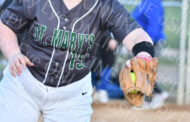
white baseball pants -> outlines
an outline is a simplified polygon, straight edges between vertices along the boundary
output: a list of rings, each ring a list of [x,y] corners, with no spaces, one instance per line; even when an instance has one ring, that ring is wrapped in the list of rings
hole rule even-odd
[[[8,67],[4,71],[4,77],[0,84],[0,122],[37,122],[42,112],[43,118],[43,122],[90,122],[92,111],[91,105],[92,101],[91,94],[92,96],[91,72],[85,77],[81,80],[66,86],[57,88],[49,87],[44,85],[32,76],[28,69],[24,70],[21,75],[16,77],[17,78],[12,77],[10,73]]]

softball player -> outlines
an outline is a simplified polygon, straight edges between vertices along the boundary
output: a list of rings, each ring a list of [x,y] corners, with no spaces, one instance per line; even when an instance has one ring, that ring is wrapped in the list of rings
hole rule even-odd
[[[4,55],[10,63],[4,71],[4,77],[0,84],[0,122],[37,122],[41,113],[43,114],[43,122],[89,122],[92,112],[91,104],[92,102],[91,94],[92,96],[91,75],[90,71],[94,60],[96,48],[99,46],[98,39],[105,30],[108,29],[112,32],[117,40],[123,40],[122,42],[128,49],[133,51],[134,55],[140,57],[148,57],[153,56],[154,50],[151,39],[147,34],[134,20],[121,4],[116,0],[47,0],[15,0],[5,11],[1,16],[0,29],[0,48]],[[27,31],[20,46],[18,44],[16,34],[24,32],[22,31]]]

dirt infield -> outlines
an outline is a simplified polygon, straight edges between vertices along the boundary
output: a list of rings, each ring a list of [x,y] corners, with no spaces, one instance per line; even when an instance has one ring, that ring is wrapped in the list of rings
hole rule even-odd
[[[111,101],[107,104],[103,104],[93,103],[93,108],[94,112],[92,117],[92,121],[90,122],[190,122],[190,106],[188,107],[181,106],[181,107],[174,105],[169,105],[167,104],[162,107],[162,108],[155,110],[147,110],[133,109],[129,106],[125,100],[117,100],[115,101]],[[41,122],[43,121],[38,121]]]
[[[147,110],[133,109],[125,102],[127,101],[121,101],[117,100],[119,101],[111,101],[107,104],[102,104],[94,103],[93,105],[94,113],[92,117],[92,122],[190,122],[190,107],[181,107],[174,105],[165,105],[161,108],[156,110]]]

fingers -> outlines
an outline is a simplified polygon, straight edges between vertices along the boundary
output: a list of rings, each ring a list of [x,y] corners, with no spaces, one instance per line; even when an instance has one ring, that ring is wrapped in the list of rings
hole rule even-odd
[[[20,61],[14,61],[16,62],[12,62],[9,67],[10,72],[13,77],[16,77],[17,74],[19,76],[22,71],[21,66],[19,62]],[[15,75],[15,73],[16,73],[16,74]]]
[[[139,58],[143,59],[148,62],[150,62],[152,59],[151,55],[146,52],[142,52],[138,53],[136,57]]]
[[[108,44],[109,50],[110,48],[113,52],[117,47],[117,42],[113,39],[111,39]]]
[[[26,57],[25,58],[26,64],[30,66],[31,66],[35,65]]]
[[[12,66],[13,70],[14,74],[15,73],[19,76],[21,72],[20,73],[19,68],[18,65],[17,67],[15,63],[13,67]]]
[[[131,61],[129,60],[128,59],[125,65],[129,68],[131,68]]]
[[[10,66],[9,66],[9,70],[12,76],[14,77],[16,77],[16,74],[18,75],[20,75],[20,71],[17,68],[16,64],[10,64]],[[15,73],[17,73],[15,74]]]
[[[15,68],[16,68],[16,72],[19,76],[22,71],[22,68],[20,63],[21,62],[19,61],[23,59],[17,59],[19,60],[16,60],[14,69]]]
[[[13,68],[10,64],[9,69],[9,70],[12,76],[15,77],[17,76],[15,74]]]
[[[150,63],[152,59],[151,55],[146,52],[141,52],[137,54],[136,58],[140,58],[145,60],[145,61]],[[131,66],[131,61],[129,59],[126,63],[126,65],[129,69]]]
[[[26,64],[25,57],[20,59],[20,63],[21,63],[24,69],[26,69]]]
[[[24,67],[24,69],[26,69],[26,65],[33,66],[34,64],[25,56],[21,54],[22,55],[16,55],[11,58],[9,62],[9,70],[12,76],[15,77],[16,77],[17,74],[19,76],[22,72]]]

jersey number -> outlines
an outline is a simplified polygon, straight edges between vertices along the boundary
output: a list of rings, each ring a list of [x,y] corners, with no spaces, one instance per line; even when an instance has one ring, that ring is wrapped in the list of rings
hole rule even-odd
[[[76,60],[80,63],[76,63],[76,66],[77,70],[80,70],[84,68],[84,63],[83,59],[84,55],[80,54],[78,54],[78,57],[76,52],[72,52],[72,56],[69,67],[70,70],[73,70],[75,66],[75,62]]]

